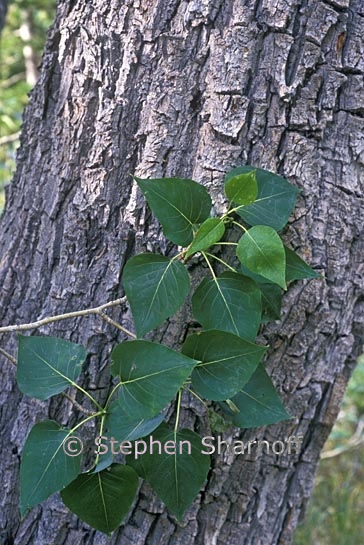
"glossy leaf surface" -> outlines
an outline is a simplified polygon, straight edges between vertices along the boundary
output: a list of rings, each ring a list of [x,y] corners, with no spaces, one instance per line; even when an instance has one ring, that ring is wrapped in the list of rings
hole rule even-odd
[[[224,234],[225,230],[224,222],[219,218],[209,218],[200,226],[191,245],[186,253],[186,257],[188,257],[194,253],[199,251],[203,251],[219,241],[220,241]]]
[[[236,252],[241,263],[252,272],[260,275],[286,290],[285,272],[286,268],[286,262],[284,246],[278,234],[271,227],[263,226],[255,226],[250,229],[240,238]]]
[[[237,175],[227,178],[225,185],[225,191],[226,195],[230,201],[239,205],[248,205],[252,203],[256,200],[258,193],[258,187],[255,170],[250,170],[252,171],[237,174]]]

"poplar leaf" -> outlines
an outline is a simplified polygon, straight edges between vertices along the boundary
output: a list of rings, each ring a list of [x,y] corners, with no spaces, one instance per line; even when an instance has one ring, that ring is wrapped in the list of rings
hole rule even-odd
[[[154,215],[158,219],[162,226],[164,234],[167,238],[176,244],[186,247],[192,242],[194,225],[201,223],[209,217],[212,204],[211,198],[205,187],[190,179],[169,178],[157,179],[141,179],[133,177],[142,191]]]
[[[240,239],[236,250],[237,256],[241,263],[251,271],[267,279],[286,290],[286,285],[285,276],[286,262],[284,246],[279,236],[273,228],[262,225],[250,228]]]
[[[122,279],[126,295],[130,305],[137,336],[141,337],[161,324],[167,318],[176,312],[184,302],[189,292],[190,284],[189,276],[184,265],[177,260],[170,259],[158,254],[146,253],[137,255],[128,260],[124,268]]]

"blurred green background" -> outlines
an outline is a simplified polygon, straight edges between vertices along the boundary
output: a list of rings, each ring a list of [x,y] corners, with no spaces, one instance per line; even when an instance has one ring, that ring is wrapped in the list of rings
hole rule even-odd
[[[10,182],[14,171],[16,150],[19,144],[18,138],[22,120],[22,113],[28,101],[28,94],[35,85],[38,73],[37,68],[40,63],[47,30],[54,19],[56,0],[9,0],[9,6],[5,26],[0,36],[0,211],[4,205],[4,186]]]
[[[364,541],[364,448],[364,356],[362,356],[349,384],[338,420],[325,447],[316,478],[316,487],[304,522],[299,527],[294,540],[294,545],[362,545]],[[4,204],[4,185],[10,183],[15,167],[15,158],[24,107],[28,101],[28,94],[35,84],[47,30],[54,17],[56,0],[11,0],[5,26],[0,39],[0,211]]]
[[[307,511],[305,519],[298,528],[292,545],[363,545],[364,541],[364,412],[364,354],[358,359],[358,364],[349,382],[348,388],[343,401],[338,419],[325,446],[316,477],[314,494]]]

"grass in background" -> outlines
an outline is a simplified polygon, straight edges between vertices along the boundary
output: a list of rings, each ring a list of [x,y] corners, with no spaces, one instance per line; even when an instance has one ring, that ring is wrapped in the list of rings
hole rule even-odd
[[[364,545],[364,435],[363,431],[364,427],[364,354],[359,359],[357,367],[349,383],[337,423],[334,427],[325,448],[316,478],[315,490],[304,521],[298,528],[292,545]]]

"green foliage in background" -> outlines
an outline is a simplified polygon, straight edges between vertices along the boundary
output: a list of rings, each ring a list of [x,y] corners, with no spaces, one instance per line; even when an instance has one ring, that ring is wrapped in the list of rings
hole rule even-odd
[[[364,532],[364,433],[364,355],[362,355],[350,381],[344,398],[338,420],[334,427],[325,447],[316,478],[314,493],[309,505],[306,517],[296,532],[293,545],[304,545],[313,543],[317,545],[362,545]]]
[[[4,185],[10,182],[15,168],[15,160],[16,150],[19,144],[17,135],[21,127],[23,111],[28,102],[28,95],[33,85],[27,81],[27,72],[23,49],[25,45],[30,46],[34,57],[35,65],[39,66],[46,36],[46,31],[54,19],[56,0],[11,0],[9,6],[5,26],[0,37],[0,212],[4,205]],[[30,40],[24,40],[24,28],[25,24],[30,32]]]

